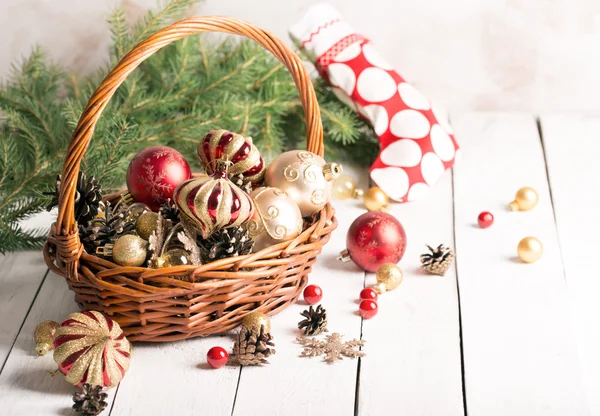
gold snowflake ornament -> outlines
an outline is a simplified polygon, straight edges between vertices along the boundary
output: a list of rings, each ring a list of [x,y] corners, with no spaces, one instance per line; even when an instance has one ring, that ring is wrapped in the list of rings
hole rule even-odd
[[[359,349],[364,346],[366,340],[360,340],[354,339],[350,341],[343,341],[342,336],[338,333],[334,333],[325,337],[325,340],[319,340],[312,338],[302,336],[297,338],[297,342],[303,346],[302,357],[313,357],[325,355],[324,360],[329,363],[334,363],[335,361],[342,360],[343,356],[351,358],[364,357],[366,354]]]

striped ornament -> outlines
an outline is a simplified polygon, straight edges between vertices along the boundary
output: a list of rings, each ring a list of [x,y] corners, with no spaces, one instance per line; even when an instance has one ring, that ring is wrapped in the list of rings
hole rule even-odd
[[[214,231],[224,228],[238,226],[248,221],[254,213],[254,204],[249,195],[227,179],[227,169],[217,168],[216,172],[210,176],[189,180],[179,185],[174,192],[174,202],[184,220],[189,221],[201,231],[203,238],[209,237]]]
[[[53,344],[54,348],[54,359],[67,381],[75,385],[80,386],[84,383],[110,388],[116,386],[120,381],[129,367],[131,351],[131,345],[118,324],[100,312],[94,311],[85,311],[70,314],[68,318],[56,330]]]
[[[250,183],[254,186],[258,186],[262,183],[265,173],[266,166],[260,152],[252,142],[252,138],[243,136],[226,130],[213,130],[207,134],[198,146],[198,155],[204,168],[209,175],[213,174],[216,169],[216,162],[219,160],[226,160],[232,163],[229,168],[229,177],[232,178],[241,175],[243,184]]]

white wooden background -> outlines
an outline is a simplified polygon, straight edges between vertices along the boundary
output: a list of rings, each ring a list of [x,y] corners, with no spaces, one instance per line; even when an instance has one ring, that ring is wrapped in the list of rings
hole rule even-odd
[[[348,225],[365,210],[355,201],[335,201],[340,225],[313,268],[310,281],[323,287],[330,330],[366,340],[366,358],[328,365],[317,359],[300,358],[296,325],[305,304],[293,305],[272,320],[277,352],[268,367],[209,369],[205,362],[206,350],[215,345],[232,346],[230,337],[212,337],[165,344],[136,346],[130,371],[111,395],[107,415],[374,415],[568,416],[600,415],[600,314],[598,266],[600,224],[596,216],[600,208],[597,155],[600,151],[600,116],[570,115],[533,115],[513,113],[453,113],[451,120],[464,154],[462,163],[442,178],[427,199],[414,203],[393,205],[389,211],[405,225],[409,248],[400,264],[406,277],[399,289],[381,296],[379,315],[365,322],[357,314],[356,298],[364,285],[373,283],[375,277],[334,259],[343,248]],[[51,356],[34,358],[32,333],[37,323],[46,319],[59,320],[78,308],[63,279],[48,272],[40,253],[15,253],[0,258],[0,415],[70,415],[71,387],[61,377],[48,373],[55,368]],[[420,272],[418,256],[427,244],[443,243],[456,247],[456,266],[442,278]],[[516,244],[527,234],[540,238],[546,250],[540,262],[525,265],[516,258]],[[532,212],[510,213],[506,207],[517,189],[525,185],[536,187],[541,199]],[[494,212],[497,221],[487,230],[476,227],[477,214],[485,209]]]

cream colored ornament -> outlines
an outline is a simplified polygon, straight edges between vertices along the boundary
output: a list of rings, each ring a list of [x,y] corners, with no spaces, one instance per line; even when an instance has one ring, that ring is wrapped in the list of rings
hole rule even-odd
[[[250,195],[254,201],[255,209],[254,215],[246,225],[250,237],[254,240],[254,252],[258,251],[275,244],[291,240],[298,236],[302,231],[303,222],[300,210],[295,202],[284,192],[280,189],[272,187],[260,187],[253,191]]]
[[[272,162],[267,169],[265,177],[265,184],[271,187],[276,187],[287,193],[300,209],[302,216],[309,216],[323,208],[330,199],[332,192],[332,182],[342,173],[342,166],[335,163],[326,163],[324,159],[313,153],[306,151],[295,150],[283,153]]]

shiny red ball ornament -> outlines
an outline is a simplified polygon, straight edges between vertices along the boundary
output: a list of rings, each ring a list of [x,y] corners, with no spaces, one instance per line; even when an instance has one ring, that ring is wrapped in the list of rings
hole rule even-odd
[[[130,162],[126,175],[126,182],[128,190],[135,201],[148,205],[152,210],[156,211],[169,199],[173,200],[173,192],[179,184],[191,178],[192,174],[189,164],[181,154],[172,148],[164,146],[153,146],[140,151]]]
[[[319,286],[315,285],[308,285],[304,290],[303,295],[305,300],[309,305],[313,305],[316,304],[322,300],[323,294],[322,290]]]
[[[398,263],[403,257],[406,247],[406,234],[403,226],[396,218],[387,213],[379,211],[372,211],[359,216],[351,225],[347,233],[346,242],[346,249],[340,253],[339,259],[343,261],[351,260],[361,268],[370,272],[374,272],[385,263]]]
[[[372,300],[362,300],[359,306],[359,312],[362,318],[367,319],[369,319],[373,317],[377,314],[378,310],[378,303]]]
[[[229,356],[227,352],[224,348],[217,346],[210,348],[207,354],[207,361],[210,366],[215,369],[223,367],[228,361]]]
[[[492,213],[485,211],[486,212],[481,212],[478,217],[478,223],[479,227],[483,228],[487,228],[491,226],[492,225],[494,221],[494,217]]]
[[[378,298],[378,294],[377,293],[374,289],[369,287],[370,288],[364,288],[360,293],[360,299],[361,301],[366,300],[371,300],[376,302]]]

